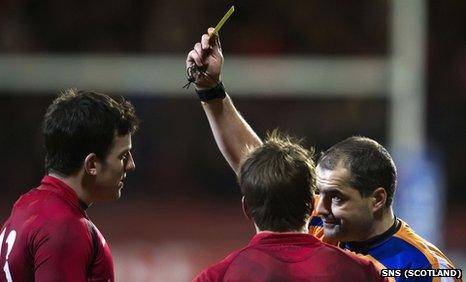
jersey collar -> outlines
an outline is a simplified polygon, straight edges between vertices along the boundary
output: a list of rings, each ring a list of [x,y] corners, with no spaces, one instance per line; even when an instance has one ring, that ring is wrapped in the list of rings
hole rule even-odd
[[[71,204],[76,207],[87,217],[86,210],[88,206],[83,202],[79,199],[75,191],[69,186],[61,180],[55,177],[49,175],[45,175],[41,182],[41,186],[36,189],[54,192]]]
[[[255,235],[250,241],[249,246],[257,245],[274,244],[300,244],[319,243],[319,240],[313,236],[309,234],[286,232],[283,233],[279,232],[260,232]]]
[[[361,254],[365,255],[374,247],[384,242],[393,236],[401,227],[401,221],[395,217],[394,222],[388,230],[381,234],[364,241],[354,242],[342,242],[341,246],[345,249]]]

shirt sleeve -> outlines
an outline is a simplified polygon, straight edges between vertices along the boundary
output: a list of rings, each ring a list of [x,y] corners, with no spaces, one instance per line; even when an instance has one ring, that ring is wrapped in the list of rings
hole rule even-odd
[[[223,278],[225,274],[225,272],[231,262],[230,259],[232,257],[231,255],[222,261],[206,269],[199,274],[193,281],[196,282],[214,282],[223,281]]]
[[[237,255],[238,255],[239,251],[235,251],[229,255],[219,262],[207,268],[203,271],[196,277],[193,280],[193,282],[219,282],[224,280],[225,273],[230,265]]]
[[[219,273],[211,271],[212,270],[205,270],[198,275],[198,276],[193,279],[193,282],[209,282],[220,281],[222,280],[220,275],[219,274]]]
[[[42,226],[33,240],[34,273],[36,282],[73,281],[86,281],[87,277],[87,271],[92,261],[92,239],[86,223],[78,219],[68,218]]]
[[[381,269],[374,265],[372,261],[369,261],[368,268],[368,277],[371,277],[371,281],[378,282],[389,282],[389,279],[381,276]]]

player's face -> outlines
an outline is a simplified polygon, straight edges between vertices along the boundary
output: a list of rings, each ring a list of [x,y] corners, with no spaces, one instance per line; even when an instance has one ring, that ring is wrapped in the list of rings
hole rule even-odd
[[[113,145],[105,160],[100,163],[98,175],[96,179],[95,198],[99,200],[118,199],[121,195],[121,190],[123,187],[123,181],[127,173],[135,170],[135,164],[131,152],[132,145],[131,134],[121,136],[114,136]]]
[[[341,241],[361,241],[367,239],[371,234],[371,229],[373,225],[373,216],[370,197],[362,197],[358,190],[350,186],[349,181],[350,177],[350,173],[346,168],[338,167],[333,170],[322,169],[319,165],[316,170],[317,180],[317,186],[320,196],[316,209],[317,214],[322,217],[324,233],[326,237]]]

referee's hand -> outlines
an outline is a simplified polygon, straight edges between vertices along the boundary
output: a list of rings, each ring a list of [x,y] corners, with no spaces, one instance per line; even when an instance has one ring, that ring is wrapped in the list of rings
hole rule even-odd
[[[214,28],[208,28],[207,34],[203,34],[200,42],[198,42],[194,45],[194,49],[189,52],[186,61],[186,66],[188,73],[191,73],[195,79],[196,89],[201,90],[209,89],[215,87],[221,80],[221,72],[224,60],[221,47],[219,36],[214,33]]]

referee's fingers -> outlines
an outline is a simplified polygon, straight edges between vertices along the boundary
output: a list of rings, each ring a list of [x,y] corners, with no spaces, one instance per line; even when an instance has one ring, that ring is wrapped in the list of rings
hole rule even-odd
[[[208,30],[208,33],[210,40],[209,42],[212,47],[217,47],[220,52],[221,52],[221,45],[219,35],[216,33],[214,28],[210,27]]]
[[[198,54],[195,50],[191,50],[188,54],[186,62],[186,66],[189,67],[193,65],[194,64],[200,66],[202,65],[201,60]]]
[[[204,65],[203,60],[206,54],[202,48],[201,46],[201,42],[200,44],[199,42],[195,44],[194,49],[197,53],[199,57],[201,64],[198,64],[198,66],[202,66]],[[197,65],[197,62],[196,63]]]
[[[203,34],[201,38],[201,46],[204,51],[210,50],[211,49],[210,42],[210,38],[208,34]]]
[[[208,28],[207,32],[210,37],[217,36],[217,35],[214,31],[216,30],[212,27],[211,27],[209,28]]]

